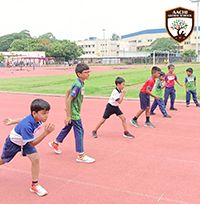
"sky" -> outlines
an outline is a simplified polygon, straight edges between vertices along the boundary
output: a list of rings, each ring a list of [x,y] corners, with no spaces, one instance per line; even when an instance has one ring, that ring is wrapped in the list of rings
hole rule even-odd
[[[93,37],[103,38],[103,29],[105,29],[105,34],[106,38],[110,38],[113,32],[121,36],[127,34],[147,29],[158,28],[165,28],[165,11],[180,6],[197,11],[196,10],[196,4],[191,2],[190,0],[48,0],[1,0],[0,20],[0,36],[14,32],[19,32],[25,29],[29,30],[32,36],[38,36],[51,31],[57,39],[81,40]]]

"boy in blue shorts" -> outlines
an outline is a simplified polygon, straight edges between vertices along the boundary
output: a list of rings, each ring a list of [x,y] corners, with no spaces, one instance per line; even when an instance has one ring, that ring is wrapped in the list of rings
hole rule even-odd
[[[132,125],[138,128],[139,126],[138,122],[137,121],[140,116],[144,111],[146,115],[146,117],[145,127],[155,128],[155,126],[151,123],[150,118],[150,96],[151,96],[158,100],[160,99],[159,97],[154,95],[152,92],[152,90],[156,81],[156,80],[160,75],[161,70],[159,67],[155,66],[153,66],[151,72],[152,75],[150,79],[148,79],[141,89],[140,92],[139,96],[140,98],[140,105],[141,109],[139,111],[136,115],[136,116],[132,118],[130,122],[131,122]]]
[[[159,78],[156,82],[154,94],[159,97],[161,98],[159,99],[154,99],[154,101],[151,107],[150,113],[151,115],[155,115],[155,113],[154,112],[157,107],[158,105],[160,109],[160,110],[163,115],[163,117],[167,118],[171,118],[171,116],[167,113],[165,105],[163,99],[163,90],[165,87],[164,83],[165,81],[165,73],[163,72],[161,72]]]
[[[50,142],[49,141],[49,145],[57,155],[62,153],[59,147],[60,143],[62,143],[66,137],[69,133],[72,127],[73,127],[74,131],[76,147],[77,156],[76,161],[78,162],[87,163],[91,163],[95,162],[95,159],[86,155],[84,152],[83,140],[84,136],[84,131],[80,115],[81,107],[83,101],[84,89],[84,81],[88,79],[89,77],[90,69],[89,71],[89,66],[83,63],[80,63],[76,66],[75,70],[77,77],[78,77],[73,84],[70,90],[71,91],[67,91],[66,96],[66,113],[65,126],[58,135],[56,139],[54,141]]]
[[[40,129],[43,122],[46,122],[49,113],[50,107],[49,103],[41,99],[35,99],[31,104],[31,114],[23,119],[15,120],[9,119],[5,120],[5,125],[10,125],[18,123],[7,138],[4,144],[3,150],[0,161],[0,165],[10,162],[18,152],[21,152],[23,156],[27,156],[30,159],[32,167],[31,169],[32,173],[32,183],[30,191],[35,193],[39,196],[43,196],[47,194],[47,191],[38,183],[39,173],[39,156],[35,147],[38,144],[49,134],[56,128],[53,124],[49,124],[45,126],[43,133],[38,135],[38,130]]]
[[[188,108],[190,104],[190,100],[191,96],[192,95],[194,103],[195,103],[197,107],[200,107],[200,105],[197,98],[196,87],[196,76],[193,75],[193,70],[192,68],[188,68],[186,71],[187,75],[185,79],[186,95],[186,105]]]
[[[102,119],[98,124],[96,128],[92,131],[92,136],[95,138],[97,138],[97,132],[98,130],[109,117],[114,114],[120,118],[122,122],[122,125],[124,130],[123,137],[128,138],[134,138],[134,136],[128,131],[127,126],[126,119],[119,107],[119,104],[121,104],[124,98],[125,94],[124,88],[125,84],[125,80],[121,77],[117,77],[115,81],[116,88],[112,91],[112,93],[110,97],[107,105]]]

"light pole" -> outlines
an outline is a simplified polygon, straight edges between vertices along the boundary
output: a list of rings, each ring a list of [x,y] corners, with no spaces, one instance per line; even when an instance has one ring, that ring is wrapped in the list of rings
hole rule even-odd
[[[199,38],[198,40],[199,36],[199,4],[200,0],[189,0],[193,3],[197,3],[197,7],[196,10],[197,8],[196,23],[196,53],[197,57],[196,60],[198,63],[199,59],[199,48],[198,44]]]
[[[103,33],[103,40],[102,49],[103,51],[102,56],[105,56],[105,35],[106,29],[102,29]]]

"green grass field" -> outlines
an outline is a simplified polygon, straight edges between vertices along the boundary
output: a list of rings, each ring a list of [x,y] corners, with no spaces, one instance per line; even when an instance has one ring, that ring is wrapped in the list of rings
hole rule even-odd
[[[88,96],[109,96],[111,92],[114,87],[114,81],[117,76],[125,77],[126,83],[126,87],[127,93],[126,97],[131,98],[137,98],[138,96],[139,90],[143,84],[150,75],[151,66],[148,68],[143,68],[141,64],[141,68],[128,69],[102,72],[95,73],[91,73],[90,80],[86,81],[85,88],[85,94]],[[59,76],[50,76],[32,77],[12,78],[0,79],[0,91],[7,91],[41,93],[64,94],[66,90],[70,87],[76,77],[74,73],[73,75]],[[185,75],[186,75],[185,70],[188,66],[178,65],[175,71],[177,75],[180,82],[183,83]],[[197,78],[197,92],[199,92],[200,84],[199,80],[200,78],[200,69],[199,65],[193,65],[194,73]],[[177,92],[177,99],[185,99],[185,89],[178,86],[176,86]],[[163,67],[163,71],[167,72],[167,69]]]

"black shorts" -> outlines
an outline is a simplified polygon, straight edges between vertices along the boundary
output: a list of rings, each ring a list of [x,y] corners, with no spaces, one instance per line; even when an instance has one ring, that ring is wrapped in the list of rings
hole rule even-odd
[[[150,107],[150,95],[149,94],[145,94],[141,92],[140,91],[140,96],[139,94],[140,100],[140,105],[142,110],[145,110]]]
[[[112,105],[108,103],[105,110],[103,117],[104,119],[108,119],[111,115],[116,114],[118,116],[123,114],[119,107],[117,106],[112,106]]]

